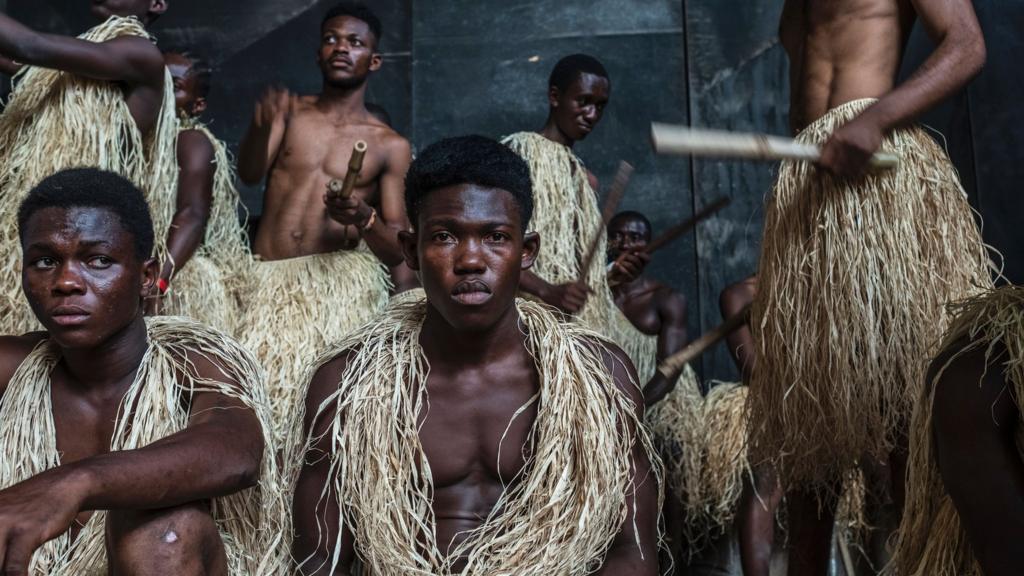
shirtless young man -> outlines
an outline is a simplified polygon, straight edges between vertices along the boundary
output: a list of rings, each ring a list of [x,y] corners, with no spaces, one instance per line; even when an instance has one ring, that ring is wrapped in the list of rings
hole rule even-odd
[[[262,426],[270,417],[255,359],[223,334],[190,321],[174,318],[143,320],[142,301],[157,279],[152,222],[142,193],[123,177],[94,169],[74,169],[50,176],[30,193],[18,212],[19,230],[24,251],[23,290],[45,331],[0,338],[0,455],[0,566],[5,574],[100,574],[172,575],[226,574],[229,566],[238,574],[285,574],[284,556],[271,543],[284,535],[277,516],[285,512],[272,456],[275,450],[264,439]],[[226,551],[221,535],[234,538]],[[33,552],[37,565],[29,572]]]
[[[0,260],[14,262],[19,251],[14,219],[19,201],[43,178],[61,169],[78,166],[96,166],[126,176],[151,196],[171,192],[159,175],[173,173],[173,155],[159,156],[155,153],[174,138],[172,103],[163,100],[167,80],[162,55],[143,28],[167,10],[167,0],[99,0],[91,4],[92,14],[102,23],[77,39],[34,31],[0,13],[0,54],[25,66],[0,121]],[[20,282],[14,265],[0,269],[0,333],[25,331],[37,326],[20,293]],[[76,98],[61,98],[61,91],[76,90]],[[82,122],[66,123],[66,117],[80,118]]]
[[[911,124],[916,117],[963,87],[979,70],[985,59],[984,42],[970,0],[787,0],[779,33],[790,60],[791,124],[800,141],[823,144],[821,165],[832,177],[802,163],[784,163],[767,212],[760,271],[752,318],[757,353],[748,400],[752,417],[752,465],[784,456],[778,469],[783,488],[789,491],[790,574],[825,574],[840,477],[853,467],[886,460],[905,429],[916,393],[923,380],[923,364],[945,324],[944,304],[967,296],[990,283],[987,254],[954,170],[938,145]],[[934,53],[903,84],[895,85],[910,27],[918,17],[937,44]],[[886,142],[905,156],[897,169],[867,175],[867,160]],[[903,483],[899,466],[893,466],[892,487],[870,486],[868,500],[883,501],[887,492],[898,501]],[[768,574],[766,562],[748,576]],[[843,218],[856,202],[857,219]],[[881,338],[887,343],[884,352],[872,344]],[[903,294],[924,294],[909,304]],[[826,310],[844,310],[842,318]]]
[[[270,369],[271,394],[280,426],[288,423],[305,359],[371,318],[388,300],[389,281],[386,267],[402,262],[397,233],[408,226],[403,200],[403,179],[412,156],[408,142],[367,111],[364,99],[369,76],[383,64],[378,48],[381,37],[381,22],[365,4],[342,3],[329,10],[322,21],[317,59],[323,79],[323,92],[314,96],[296,96],[271,88],[257,104],[252,123],[239,148],[239,175],[244,182],[254,184],[266,175],[264,207],[253,250],[263,260],[255,265],[240,330],[244,342]],[[352,198],[328,197],[328,182],[345,177],[354,144],[362,139],[369,145]]]
[[[367,327],[322,356],[305,399],[304,427],[310,438],[294,501],[297,537],[294,554],[305,574],[348,574],[356,553],[371,573],[560,574],[657,575],[657,487],[641,422],[643,406],[632,365],[618,347],[553,315],[548,308],[517,298],[520,274],[531,266],[541,244],[537,234],[525,232],[532,208],[530,173],[520,158],[496,142],[479,136],[447,139],[425,149],[411,167],[405,189],[414,231],[402,233],[407,263],[419,272],[427,298],[394,305]],[[602,435],[606,441],[601,449],[594,442]]]
[[[666,285],[642,274],[644,268],[640,268],[633,280],[616,284],[611,288],[615,303],[636,330],[656,342],[656,354],[644,364],[653,368],[662,360],[682,349],[687,342],[687,310],[685,297]],[[652,230],[650,222],[644,215],[637,212],[627,211],[615,215],[608,224],[608,257],[615,263],[624,253],[631,253],[645,266],[650,257],[642,252],[651,239]],[[644,382],[645,403],[649,406],[661,399],[667,392],[664,378]],[[646,371],[638,368],[641,378],[651,378],[655,375]],[[635,364],[640,365],[641,360],[633,358]]]
[[[527,161],[533,175],[537,209],[529,226],[547,240],[546,250],[539,258],[536,269],[525,273],[522,282],[523,291],[567,313],[578,314],[586,326],[608,335],[612,335],[615,309],[608,286],[608,273],[599,258],[595,258],[589,270],[581,271],[582,255],[587,252],[594,234],[603,231],[597,199],[597,180],[573,151],[574,144],[585,139],[597,126],[610,99],[611,83],[607,71],[597,59],[585,54],[575,54],[562,58],[553,68],[548,81],[548,117],[543,127],[535,132],[518,132],[502,140]],[[624,253],[621,257],[632,262],[628,269],[616,264],[610,272],[617,281],[633,280],[633,274],[641,265],[632,253]],[[602,233],[598,253],[605,252],[604,237]]]

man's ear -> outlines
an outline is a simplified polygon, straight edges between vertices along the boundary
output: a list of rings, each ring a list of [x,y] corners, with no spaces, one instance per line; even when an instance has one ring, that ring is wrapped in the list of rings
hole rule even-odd
[[[193,101],[191,115],[195,117],[199,116],[206,110],[207,106],[207,102],[205,97],[200,97]]]
[[[540,235],[536,232],[527,232],[524,236],[522,252],[521,269],[526,270],[532,267],[538,255],[540,249],[541,243]]]
[[[413,271],[419,271],[419,265],[417,247],[417,236],[414,230],[403,230],[398,233],[399,240],[406,265]]]
[[[151,0],[148,12],[150,23],[166,12],[168,8],[168,0]]]
[[[381,68],[383,61],[383,56],[379,53],[372,53],[369,69],[372,72],[376,72]]]
[[[156,286],[159,276],[159,263],[157,258],[150,258],[143,262],[142,271],[142,283],[140,287],[140,297],[145,298],[155,295]]]
[[[549,100],[549,107],[553,109],[558,108],[559,102],[560,92],[557,86],[549,86],[548,94]]]

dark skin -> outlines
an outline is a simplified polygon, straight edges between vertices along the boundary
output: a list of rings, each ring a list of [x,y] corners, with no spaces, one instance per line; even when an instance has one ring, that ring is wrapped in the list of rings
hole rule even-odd
[[[571,148],[577,141],[585,139],[599,122],[610,97],[610,83],[607,78],[587,73],[582,73],[562,91],[556,86],[549,86],[549,114],[544,126],[538,133],[552,141]],[[583,308],[592,289],[583,282],[571,282],[560,284],[551,284],[528,270],[522,275],[521,287],[524,292],[531,294],[569,314],[575,314]],[[632,280],[633,276],[620,267],[616,267],[617,280]],[[588,170],[587,177],[592,189],[598,189],[597,179]],[[631,271],[641,268],[642,264],[627,256]]]
[[[459,542],[465,531],[475,529],[492,510],[507,483],[526,465],[521,450],[507,450],[508,445],[525,445],[536,414],[535,405],[514,419],[515,412],[537,393],[539,385],[535,363],[525,347],[514,303],[521,274],[533,264],[540,245],[538,235],[525,233],[513,196],[501,190],[465,184],[432,191],[423,203],[415,231],[401,234],[408,266],[419,271],[429,303],[420,341],[431,368],[426,387],[430,406],[421,417],[419,437],[431,469],[434,488],[433,508],[438,543]],[[656,574],[656,491],[652,482],[640,482],[635,505],[637,534],[627,520],[608,552],[600,574]],[[306,574],[327,574],[325,563],[339,534],[330,534],[318,545],[316,503],[326,480],[326,463],[322,460],[305,466],[300,476],[294,503],[296,538],[293,555],[300,560],[311,556]],[[342,356],[323,366],[315,375],[306,402],[306,431],[324,432],[333,417],[315,419],[320,403],[336,389],[339,373],[346,368],[347,358]],[[629,378],[634,370],[622,351],[614,348],[605,358],[617,384],[634,399],[639,413],[643,405]],[[347,530],[341,537],[341,571],[334,574],[349,574],[356,546]],[[650,464],[639,446],[633,455],[638,480],[650,472]],[[339,513],[337,501],[327,503],[327,526],[334,526]],[[329,450],[326,442],[316,449]],[[638,536],[643,549],[634,544]]]
[[[657,336],[657,358],[659,362],[682,349],[687,344],[687,310],[685,298],[666,285],[642,274],[642,266],[632,281],[617,283],[612,288],[615,303],[634,327],[644,334]],[[608,252],[610,259],[617,262],[622,255],[632,253],[645,266],[651,257],[643,251],[651,240],[652,231],[646,222],[638,218],[615,216],[608,225]],[[645,400],[650,392],[655,392],[664,382],[664,378],[654,377],[644,388]]]
[[[198,130],[184,130],[179,133],[177,142],[178,184],[176,199],[176,210],[167,234],[167,245],[170,258],[160,268],[160,278],[170,283],[174,274],[183,269],[202,244],[212,207],[214,181],[216,170],[214,145],[205,134]],[[164,58],[174,84],[176,110],[189,117],[196,117],[206,109],[206,98],[199,94],[196,77],[192,70],[193,62],[181,54],[167,53]],[[147,303],[147,311],[152,314],[159,313],[159,298],[150,298]]]
[[[826,170],[844,177],[857,177],[863,173],[872,154],[878,150],[886,133],[909,123],[959,90],[982,68],[986,57],[984,39],[970,0],[847,0],[824,2],[813,0],[787,0],[784,7],[779,37],[790,58],[791,124],[796,132],[835,106],[860,98],[878,98],[877,102],[833,134],[824,146],[820,164]],[[904,51],[914,22],[918,17],[935,45],[935,49],[927,60],[901,85],[895,83]]]
[[[100,43],[93,43],[75,38],[36,32],[0,12],[0,55],[21,64],[55,69],[92,79],[114,82],[121,87],[128,107],[141,132],[146,135],[155,127],[163,98],[164,66],[162,54],[150,40],[137,37],[123,37]],[[93,3],[91,7],[94,16],[102,21],[113,15],[139,17],[145,24],[167,10],[167,0],[107,0]]]
[[[984,347],[963,353],[949,363],[950,359],[968,344],[964,339],[942,352],[931,364],[928,377],[930,383],[949,362],[936,384],[933,408],[932,432],[938,453],[938,463],[943,482],[953,502],[977,560],[986,576],[1007,576],[1019,573],[1024,561],[1024,553],[1019,544],[1024,535],[1024,467],[1015,440],[1020,425],[1018,405],[1004,371],[1008,356],[1004,346],[998,345],[990,358],[986,358]]]
[[[135,450],[110,452],[110,444],[120,404],[148,348],[141,301],[153,288],[157,275],[156,261],[137,255],[132,236],[113,212],[97,208],[45,208],[30,217],[23,232],[23,280],[25,296],[47,333],[0,337],[0,393],[4,393],[13,374],[37,342],[48,336],[59,348],[62,356],[51,376],[53,411],[60,465],[0,491],[0,563],[4,574],[26,575],[29,558],[43,543],[69,531],[77,535],[76,521],[83,524],[95,510],[110,510],[112,520],[147,513],[180,531],[183,541],[210,524],[207,501],[256,485],[263,448],[263,435],[256,415],[236,399],[212,392],[199,392],[181,401],[191,403],[191,418],[186,429]],[[183,568],[196,565],[196,557],[179,564],[159,564],[161,549],[154,543],[146,569],[128,559],[131,551],[112,546],[112,564],[131,567],[130,573],[225,574],[220,538],[197,543],[195,547],[213,552],[201,572]],[[200,376],[238,387],[240,383],[227,381],[215,361],[198,352],[190,358]],[[178,507],[207,509],[202,521],[179,523]],[[133,531],[114,528],[107,533],[118,542],[129,541]]]
[[[383,58],[377,51],[377,40],[365,22],[349,16],[339,16],[324,23],[317,57],[324,83],[321,95],[298,97],[281,88],[268,89],[257,104],[251,125],[239,147],[238,170],[243,182],[252,185],[267,177],[263,211],[254,246],[256,252],[267,261],[355,248],[361,238],[388,267],[402,262],[397,232],[408,227],[404,204],[404,177],[412,157],[409,143],[366,109],[365,96],[369,75],[380,68]],[[327,195],[330,179],[344,179],[354,144],[361,139],[369,145],[353,195],[349,199]]]

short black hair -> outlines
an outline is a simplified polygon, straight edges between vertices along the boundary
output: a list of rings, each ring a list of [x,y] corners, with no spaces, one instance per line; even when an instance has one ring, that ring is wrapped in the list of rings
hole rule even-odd
[[[592,74],[610,80],[607,71],[600,61],[593,57],[585,54],[574,54],[564,57],[556,63],[549,77],[549,87],[556,87],[561,91],[565,90],[583,74]]]
[[[141,261],[151,257],[154,245],[154,235],[153,224],[148,205],[141,191],[131,182],[118,174],[94,168],[75,168],[60,171],[44,179],[30,191],[19,207],[17,218],[20,240],[24,242],[26,224],[35,213],[46,208],[95,208],[107,210],[117,216],[125,230],[132,235],[136,255]]]
[[[444,187],[462,184],[468,184],[505,190],[511,194],[520,212],[522,227],[526,229],[533,212],[533,191],[529,168],[525,161],[509,148],[490,138],[477,135],[470,135],[443,139],[429,146],[412,162],[405,179],[405,201],[408,215],[415,229],[421,205],[430,192]]]
[[[362,21],[366,23],[375,38],[375,46],[379,44],[382,38],[382,26],[381,22],[374,12],[364,3],[356,1],[355,2],[345,1],[337,4],[328,10],[321,22],[321,29],[331,19],[342,16],[348,16]]]
[[[164,50],[162,54],[176,54],[190,61],[189,75],[193,76],[196,80],[196,88],[198,97],[206,98],[210,92],[213,72],[213,69],[206,59],[189,50],[171,48],[173,49]]]
[[[636,220],[641,222],[646,227],[648,236],[652,235],[653,228],[648,218],[642,213],[635,211],[623,211],[616,214],[609,220],[608,225],[609,229],[616,224],[625,220]]]

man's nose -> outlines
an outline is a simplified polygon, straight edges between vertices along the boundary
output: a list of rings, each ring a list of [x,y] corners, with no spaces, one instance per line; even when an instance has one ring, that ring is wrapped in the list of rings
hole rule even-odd
[[[67,294],[84,292],[84,283],[80,273],[75,266],[68,264],[62,264],[57,275],[54,282],[53,289],[54,293]]]
[[[482,249],[482,244],[479,240],[473,239],[468,239],[460,243],[456,253],[455,270],[458,273],[474,273],[482,271],[485,267]]]

